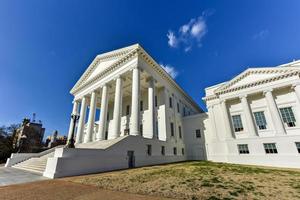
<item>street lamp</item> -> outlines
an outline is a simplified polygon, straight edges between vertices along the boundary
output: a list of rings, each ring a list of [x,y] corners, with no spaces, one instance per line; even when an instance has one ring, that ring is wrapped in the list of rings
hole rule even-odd
[[[72,121],[73,119],[73,124],[71,134],[71,136],[67,142],[66,148],[75,148],[74,142],[75,143],[74,139],[74,135],[76,123],[78,120],[80,116],[76,114],[72,114],[71,117]]]

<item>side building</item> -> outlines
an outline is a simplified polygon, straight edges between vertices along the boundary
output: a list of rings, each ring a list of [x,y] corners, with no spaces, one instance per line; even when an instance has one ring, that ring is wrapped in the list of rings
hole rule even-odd
[[[202,129],[206,134],[207,154],[208,160],[222,162],[271,166],[286,167],[300,167],[300,77],[300,61],[295,61],[287,64],[274,67],[250,68],[228,81],[205,89],[206,95],[203,99],[206,103],[208,111],[207,116],[198,121],[208,120],[209,124]]]

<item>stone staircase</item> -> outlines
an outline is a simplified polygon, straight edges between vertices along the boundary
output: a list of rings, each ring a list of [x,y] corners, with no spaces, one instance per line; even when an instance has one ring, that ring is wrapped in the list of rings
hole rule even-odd
[[[15,168],[32,172],[40,174],[44,174],[43,173],[45,170],[47,162],[47,159],[54,156],[54,152],[50,152],[52,153],[49,153],[40,157],[34,157],[24,161],[12,166],[14,168]]]
[[[85,143],[75,144],[76,148],[81,148],[85,149],[83,148],[90,149],[105,149],[115,144],[129,136],[125,135],[127,136],[122,136],[114,139],[104,140],[91,142]]]

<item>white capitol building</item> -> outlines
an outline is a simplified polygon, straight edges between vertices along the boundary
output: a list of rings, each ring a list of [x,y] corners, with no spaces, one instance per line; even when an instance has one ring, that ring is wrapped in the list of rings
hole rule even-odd
[[[75,128],[76,148],[54,148],[38,154],[15,154],[6,162],[6,167],[13,167],[37,172],[51,178],[83,174],[135,167],[191,160],[206,160],[221,162],[294,168],[300,168],[300,60],[278,66],[265,68],[250,68],[229,81],[212,86],[205,89],[206,95],[203,99],[206,103],[208,112],[204,112],[193,100],[171,77],[139,44],[124,48],[98,55],[90,65],[72,89],[70,93],[74,96],[72,113],[80,116]],[[69,138],[71,137],[73,122],[71,119],[70,125]],[[96,112],[100,112],[99,117],[96,118]]]

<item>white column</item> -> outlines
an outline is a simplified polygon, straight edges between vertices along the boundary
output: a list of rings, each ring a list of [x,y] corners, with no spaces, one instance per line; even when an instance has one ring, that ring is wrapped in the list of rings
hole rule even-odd
[[[138,68],[134,68],[132,72],[132,101],[131,105],[132,107],[131,112],[130,125],[130,135],[138,135],[139,133],[139,123],[140,111],[139,106],[140,102],[139,98],[140,88],[140,73]]]
[[[108,98],[107,85],[104,85],[102,88],[101,108],[99,121],[99,125],[97,137],[97,140],[104,140],[105,138],[106,124],[107,116],[108,102]]]
[[[72,129],[74,125],[74,121],[71,117],[70,123],[68,135],[68,140],[67,140],[68,142],[71,137],[72,131]],[[79,106],[78,102],[74,100],[73,105],[72,114],[77,114],[78,112]]]
[[[113,119],[113,125],[111,134],[108,135],[108,139],[111,139],[116,138],[120,136],[120,130],[121,116],[122,98],[122,81],[121,77],[119,77],[116,79],[115,96],[114,102]]]
[[[91,142],[93,139],[94,126],[95,120],[96,101],[96,98],[97,96],[95,91],[93,91],[91,95],[90,106],[89,114],[88,119],[87,128],[87,132],[85,137],[85,141],[83,142]]]
[[[148,123],[149,123],[150,130],[149,131],[149,138],[153,138],[154,132],[155,130],[154,125],[155,127],[154,116],[154,100],[155,102],[154,97],[155,99],[154,94],[154,81],[152,77],[150,78],[149,78],[148,95],[148,107],[150,119]]]
[[[248,130],[248,135],[251,136],[257,136],[256,128],[254,122],[251,109],[247,99],[247,95],[244,95],[240,97],[242,105],[242,109],[243,108],[246,120],[246,122]]]
[[[87,106],[86,103],[86,97],[83,97],[82,99],[80,111],[80,116],[78,124],[76,140],[76,143],[82,143],[83,136],[83,132],[85,123],[86,111]]]
[[[234,137],[235,137],[233,132],[232,131],[229,117],[228,113],[228,109],[226,103],[226,101],[224,100],[222,101],[221,102],[221,107],[222,109],[224,122],[225,126],[226,134],[226,138],[230,139]]]
[[[211,126],[211,130],[213,134],[212,133],[213,139],[219,139],[217,132],[216,124],[215,119],[215,118],[213,110],[213,105],[209,105],[208,107],[208,111],[209,119]]]
[[[263,91],[266,98],[268,107],[270,112],[275,129],[276,135],[282,135],[286,133],[283,122],[282,121],[277,107],[276,103],[272,94],[272,90]]]

